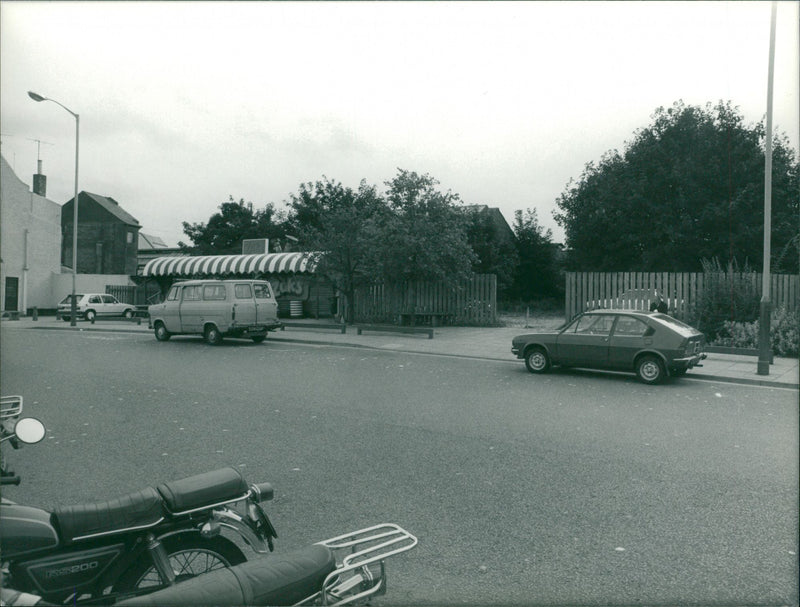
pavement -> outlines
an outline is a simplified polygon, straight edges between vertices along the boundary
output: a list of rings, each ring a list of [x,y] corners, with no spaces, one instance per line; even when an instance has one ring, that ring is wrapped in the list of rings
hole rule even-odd
[[[344,334],[329,321],[319,322],[304,320],[294,327],[291,321],[286,321],[286,329],[269,333],[268,341],[333,345],[503,361],[518,361],[510,350],[512,337],[519,334],[537,331],[518,327],[436,327],[432,339],[425,333],[401,333],[384,331],[364,330],[359,336],[355,326],[348,326]],[[757,374],[758,356],[734,354],[709,353],[702,367],[694,367],[683,379],[704,380],[793,389],[800,388],[799,359],[775,357],[767,375]],[[147,319],[79,321],[76,327],[50,316],[43,316],[35,320],[29,316],[16,320],[2,318],[2,328],[12,330],[46,330],[151,333]]]

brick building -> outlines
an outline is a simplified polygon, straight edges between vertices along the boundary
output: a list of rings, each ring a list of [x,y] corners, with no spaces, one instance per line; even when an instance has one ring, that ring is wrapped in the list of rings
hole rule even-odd
[[[83,191],[79,193],[78,220],[77,274],[126,275],[131,276],[137,273],[138,232],[141,226],[138,221],[120,207],[113,198]],[[63,205],[61,218],[62,236],[61,258],[63,265],[72,267],[73,212],[74,198]]]

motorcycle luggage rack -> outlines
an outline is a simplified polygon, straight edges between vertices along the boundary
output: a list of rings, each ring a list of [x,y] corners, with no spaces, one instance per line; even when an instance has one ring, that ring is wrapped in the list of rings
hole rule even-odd
[[[406,552],[417,545],[418,539],[400,526],[392,523],[385,523],[328,539],[316,543],[327,547],[333,551],[338,563],[337,568],[327,576],[320,591],[298,604],[344,605],[359,601],[367,597],[381,595],[386,592],[386,582],[385,559]]]
[[[0,420],[19,416],[21,413],[23,405],[23,397],[18,395],[6,396],[0,397]]]

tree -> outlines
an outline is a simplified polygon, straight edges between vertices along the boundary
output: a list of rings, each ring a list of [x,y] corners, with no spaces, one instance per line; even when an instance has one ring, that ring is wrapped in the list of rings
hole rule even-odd
[[[572,182],[557,201],[556,221],[565,228],[570,266],[584,270],[653,271],[699,271],[702,258],[717,258],[725,262],[737,258],[754,262],[762,257],[763,231],[764,125],[746,126],[737,110],[729,102],[703,108],[676,103],[670,109],[658,108],[650,126],[638,131],[623,153],[613,150],[603,155],[598,164],[588,163],[577,183]],[[798,164],[785,136],[774,139],[773,165],[772,224],[773,261],[780,260],[786,270],[797,273],[797,255],[778,257],[796,235],[798,226]]]
[[[476,256],[476,260],[473,264],[472,270],[477,273],[496,274],[498,293],[503,294],[510,289],[514,280],[514,275],[519,261],[516,244],[510,233],[506,233],[507,229],[501,231],[497,221],[493,217],[491,208],[481,205],[464,208],[467,220],[466,231],[467,240]],[[493,210],[498,213],[497,209]]]
[[[288,223],[298,236],[301,246],[310,251],[321,251],[325,253],[320,259],[317,272],[328,277],[334,286],[346,296],[345,317],[348,322],[352,321],[352,303],[356,287],[372,281],[367,262],[375,241],[374,218],[386,207],[373,185],[369,187],[363,179],[356,192],[323,176],[323,181],[301,185],[297,194],[291,196]]]
[[[182,250],[196,254],[205,255],[239,254],[242,249],[242,241],[246,239],[262,238],[277,239],[284,235],[284,228],[272,204],[267,204],[264,209],[254,211],[252,203],[245,203],[242,198],[237,204],[231,195],[228,202],[221,203],[219,212],[212,215],[207,224],[183,222],[183,231],[194,244],[188,245],[183,242],[177,243]]]
[[[374,228],[383,234],[383,240],[375,250],[372,260],[376,273],[390,283],[409,281],[443,281],[452,284],[471,275],[473,262],[478,260],[469,244],[466,234],[467,223],[465,215],[455,206],[459,199],[458,195],[450,192],[439,192],[435,187],[440,183],[430,176],[399,169],[398,175],[386,184],[388,188],[386,194],[388,209]]]
[[[539,222],[536,209],[527,209],[524,214],[520,209],[515,212],[514,230],[517,240],[517,248],[519,261],[514,278],[514,284],[511,292],[513,296],[523,301],[529,301],[539,298],[556,296],[561,290],[561,280],[558,267],[556,246],[552,241],[552,231],[543,227]]]

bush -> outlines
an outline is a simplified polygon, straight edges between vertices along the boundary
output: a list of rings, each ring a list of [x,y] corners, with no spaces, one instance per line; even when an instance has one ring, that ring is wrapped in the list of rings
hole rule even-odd
[[[757,275],[747,264],[740,270],[735,260],[729,263],[724,269],[717,258],[713,260],[702,260],[704,275],[704,289],[694,311],[695,320],[694,325],[712,341],[724,332],[726,325],[731,322],[750,323],[758,319],[760,304],[760,289],[757,279]]]
[[[772,312],[770,326],[770,342],[773,353],[778,356],[797,356],[800,352],[800,315],[797,310],[789,310],[781,306]],[[757,348],[759,340],[759,320],[750,322],[724,321],[722,329],[716,339],[712,340],[710,345],[717,345],[741,348]]]

